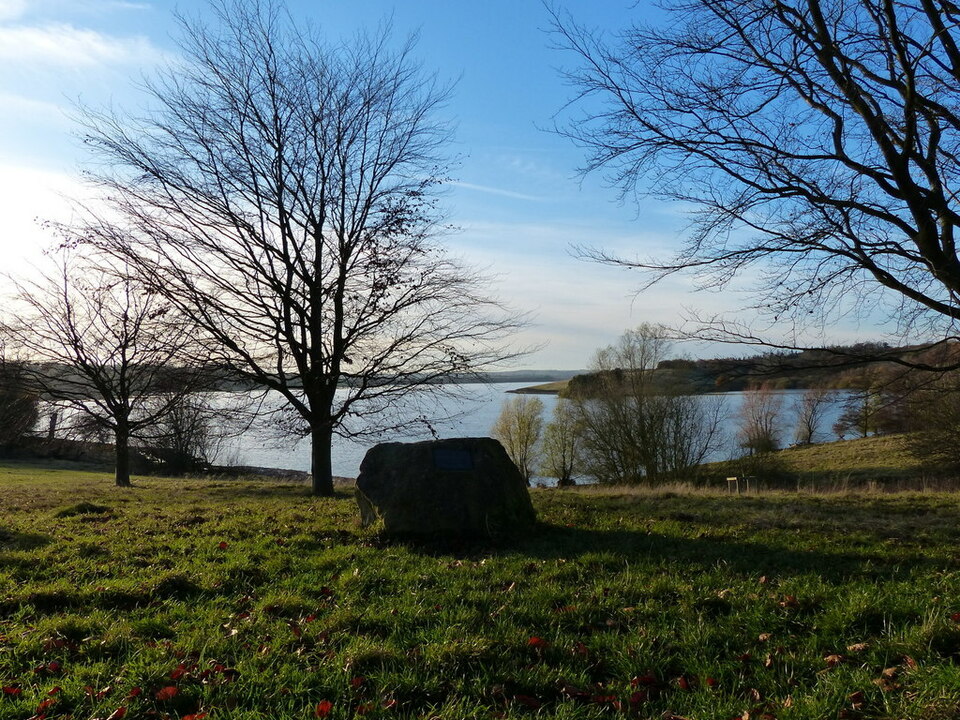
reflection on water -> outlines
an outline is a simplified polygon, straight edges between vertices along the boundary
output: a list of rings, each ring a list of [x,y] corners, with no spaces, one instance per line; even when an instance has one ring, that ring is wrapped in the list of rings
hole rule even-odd
[[[477,384],[458,385],[459,399],[446,398],[438,401],[440,415],[457,415],[455,420],[434,424],[436,435],[441,438],[487,436],[509,391],[525,386],[530,383]],[[226,443],[217,462],[264,467],[309,471],[310,464],[309,439],[305,438],[288,442],[266,439],[262,433],[248,432]],[[332,453],[333,473],[339,477],[356,477],[360,464],[367,449],[377,442],[400,441],[407,442],[433,439],[433,435],[423,427],[413,425],[408,433],[394,433],[361,442],[335,438]],[[721,394],[724,415],[720,448],[709,460],[723,460],[739,455],[735,440],[737,413],[746,394],[738,392]],[[804,390],[778,391],[783,397],[780,420],[782,442],[788,443],[792,440],[799,404]],[[818,441],[836,440],[831,428],[839,415],[846,392],[838,391],[834,396],[820,429]],[[544,420],[549,420],[557,400],[555,395],[538,395],[545,407]]]

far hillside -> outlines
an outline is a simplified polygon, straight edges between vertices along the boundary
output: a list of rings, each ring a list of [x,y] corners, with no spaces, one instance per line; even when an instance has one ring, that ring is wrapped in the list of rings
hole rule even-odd
[[[913,346],[896,348],[883,343],[861,343],[848,346],[837,346],[791,352],[781,351],[764,353],[742,358],[688,359],[671,359],[660,361],[653,374],[655,384],[666,390],[688,394],[740,391],[761,385],[774,389],[803,389],[811,387],[844,388],[857,387],[865,369],[891,372],[902,369],[905,362],[943,363],[945,359],[954,357],[960,349],[956,343],[930,348]],[[585,373],[572,378],[566,386],[556,389],[561,393],[591,395],[596,393],[600,376],[596,373]]]

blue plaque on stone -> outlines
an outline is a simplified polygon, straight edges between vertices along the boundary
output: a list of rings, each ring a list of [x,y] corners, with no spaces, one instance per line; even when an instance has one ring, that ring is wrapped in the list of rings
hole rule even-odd
[[[433,448],[433,459],[434,467],[440,470],[451,471],[467,471],[472,470],[474,466],[472,453],[468,450],[448,448]]]

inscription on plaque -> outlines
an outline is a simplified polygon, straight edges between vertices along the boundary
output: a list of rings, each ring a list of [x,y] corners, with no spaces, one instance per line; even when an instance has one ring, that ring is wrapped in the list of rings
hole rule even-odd
[[[445,448],[433,448],[433,464],[436,469],[448,471],[468,471],[473,469],[474,465],[472,453],[468,450]]]

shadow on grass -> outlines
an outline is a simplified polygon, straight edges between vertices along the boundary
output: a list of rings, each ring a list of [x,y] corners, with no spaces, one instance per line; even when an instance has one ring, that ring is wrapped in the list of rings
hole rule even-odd
[[[527,556],[543,560],[564,559],[579,559],[585,556],[609,554],[619,563],[660,563],[679,568],[708,570],[719,566],[746,577],[794,575],[812,573],[829,582],[847,582],[852,576],[890,580],[908,577],[914,570],[931,567],[942,567],[942,563],[918,553],[883,554],[872,552],[859,552],[837,547],[836,552],[814,548],[806,549],[788,548],[777,544],[734,540],[707,536],[695,538],[670,536],[645,531],[581,529],[542,524],[536,535],[514,545],[513,550]]]
[[[46,535],[31,533],[26,533],[10,530],[0,527],[0,552],[5,551],[24,551],[36,549],[47,545],[52,542],[52,538]]]

